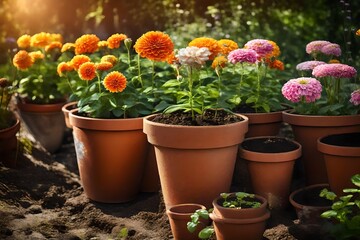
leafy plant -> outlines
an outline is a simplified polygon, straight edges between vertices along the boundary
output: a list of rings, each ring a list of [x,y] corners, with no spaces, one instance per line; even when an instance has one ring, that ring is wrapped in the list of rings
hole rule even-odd
[[[328,199],[333,201],[332,209],[324,212],[321,216],[328,219],[334,219],[335,221],[334,225],[331,229],[331,233],[338,239],[354,239],[360,236],[360,174],[355,174],[357,175],[352,176],[351,181],[357,188],[349,188],[343,189],[343,192],[349,194],[344,196],[339,197],[334,193],[327,189],[323,189],[320,194],[320,196]]]
[[[201,223],[200,219],[209,219],[209,213],[212,212],[212,209],[209,210],[205,209],[197,209],[191,216],[191,222],[190,220],[187,224],[187,227],[188,231],[192,233],[198,228]],[[202,239],[207,239],[211,237],[214,233],[214,228],[211,226],[207,226],[201,230],[198,235],[199,238]]]

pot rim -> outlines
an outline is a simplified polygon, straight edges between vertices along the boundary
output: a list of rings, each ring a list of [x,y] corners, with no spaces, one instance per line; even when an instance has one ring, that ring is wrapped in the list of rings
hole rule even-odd
[[[170,217],[174,219],[180,219],[187,218],[197,210],[200,209],[206,209],[206,207],[204,205],[196,203],[185,203],[181,204],[177,204],[170,207],[166,210],[166,212],[168,215]],[[192,207],[195,209],[191,212],[185,212],[181,211],[181,209],[188,208],[190,207]],[[178,209],[180,211],[175,211]]]
[[[209,216],[215,223],[226,224],[250,224],[262,222],[267,220],[270,216],[271,215],[269,210],[266,210],[265,214],[262,215],[258,217],[252,218],[236,219],[238,218],[223,218],[214,213],[210,213]]]
[[[0,130],[0,134],[4,134],[4,138],[7,138],[17,133],[20,129],[20,119],[14,114],[13,114],[16,121],[13,125],[4,129],[2,129]]]
[[[261,201],[261,206],[257,208],[250,208],[234,209],[231,210],[235,211],[240,211],[249,212],[253,210],[253,209],[257,209],[266,208],[268,204],[268,202],[266,198],[261,196],[262,195],[254,194],[256,199]],[[214,207],[218,208],[221,212],[222,209],[230,209],[225,207],[224,207],[219,204],[218,203],[219,200],[223,198],[220,196],[219,196],[215,198],[212,203]],[[232,192],[228,194],[230,194],[230,197],[235,195],[236,193],[237,192]]]
[[[360,157],[360,147],[358,146],[342,146],[323,142],[327,137],[340,135],[347,134],[353,134],[355,133],[354,132],[351,133],[344,133],[332,134],[321,137],[317,139],[317,146],[319,151],[325,154],[340,156],[356,157]],[[360,133],[360,132],[355,132],[356,133]]]
[[[304,205],[300,204],[294,200],[294,196],[301,192],[302,191],[311,189],[319,187],[324,188],[330,188],[330,185],[327,183],[318,183],[320,184],[315,184],[303,187],[296,190],[292,192],[289,196],[289,200],[292,205],[297,208],[302,209],[306,208],[311,210],[320,209],[324,210],[324,211],[328,209],[332,206],[320,206],[308,205]]]

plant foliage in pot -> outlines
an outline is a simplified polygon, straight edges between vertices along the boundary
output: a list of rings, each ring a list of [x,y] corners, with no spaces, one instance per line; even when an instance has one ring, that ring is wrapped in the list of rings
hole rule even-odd
[[[70,100],[78,100],[78,109],[72,110],[69,115],[70,123],[73,127],[73,133],[80,175],[85,192],[90,199],[102,202],[125,202],[135,198],[139,191],[144,172],[150,146],[143,131],[143,117],[154,112],[154,107],[161,98],[156,96],[156,87],[161,81],[161,76],[168,74],[167,65],[162,63],[173,51],[173,44],[169,36],[162,32],[151,32],[146,33],[151,39],[144,48],[154,52],[154,58],[141,59],[137,48],[133,49],[132,40],[124,34],[114,34],[102,41],[94,34],[86,34],[81,36],[73,43],[67,43],[68,48],[64,52],[63,62],[58,65],[58,73],[63,77],[69,79],[73,92]],[[156,68],[160,72],[155,72]]]
[[[291,125],[295,139],[303,146],[303,161],[305,169],[307,184],[324,183],[328,181],[326,172],[325,163],[322,155],[317,149],[317,139],[325,135],[358,131],[360,131],[360,118],[358,105],[359,103],[359,87],[355,83],[357,70],[353,67],[343,63],[334,63],[334,57],[337,58],[341,56],[341,50],[340,45],[326,41],[312,41],[306,45],[306,52],[316,60],[306,61],[298,64],[296,68],[303,75],[298,78],[291,79],[284,84],[282,88],[282,93],[287,100],[289,100],[293,110],[283,112],[283,120]],[[329,63],[324,62],[330,60]],[[325,61],[318,61],[321,59]]]
[[[210,238],[215,233],[217,240],[227,240],[243,238],[251,240],[262,239],[266,226],[266,220],[270,217],[270,213],[267,209],[267,200],[259,195],[251,194],[243,192],[238,192],[234,193],[223,193],[218,197],[213,200],[213,209],[208,210],[197,210],[191,217],[192,221],[188,222],[187,226],[189,231],[192,232],[198,228],[199,219],[204,218],[206,219],[211,218],[213,221],[213,225],[203,228],[199,233],[199,238],[204,239]]]
[[[144,130],[150,143],[154,145],[156,157],[165,204],[167,208],[172,205],[189,202],[198,203],[210,207],[212,201],[219,193],[229,191],[236,158],[238,145],[243,139],[248,127],[248,117],[235,114],[227,110],[224,100],[228,97],[223,89],[224,85],[221,76],[221,70],[224,66],[222,60],[224,56],[218,56],[221,52],[221,46],[214,38],[203,38],[197,38],[190,42],[188,47],[179,49],[172,62],[177,74],[177,78],[166,81],[162,87],[163,94],[174,101],[160,103],[157,108],[165,108],[162,114],[145,117],[144,122]],[[205,171],[207,174],[198,174]]]

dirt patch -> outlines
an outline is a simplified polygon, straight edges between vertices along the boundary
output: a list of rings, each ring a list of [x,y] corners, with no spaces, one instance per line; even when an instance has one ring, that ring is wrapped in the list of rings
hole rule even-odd
[[[0,166],[0,239],[66,239],[70,240],[83,239],[94,239],[167,240],[172,239],[171,231],[162,200],[161,192],[149,193],[140,193],[136,199],[128,203],[116,204],[108,204],[95,202],[88,199],[84,193],[79,176],[71,131],[67,130],[61,149],[56,153],[51,155],[45,152],[35,143],[32,154],[22,154],[19,159],[17,169],[12,169]],[[289,206],[286,210],[273,211],[264,235],[264,239],[329,239],[318,228],[310,227],[299,223],[293,209]],[[23,136],[27,134],[22,128]],[[234,186],[232,190],[240,190]]]

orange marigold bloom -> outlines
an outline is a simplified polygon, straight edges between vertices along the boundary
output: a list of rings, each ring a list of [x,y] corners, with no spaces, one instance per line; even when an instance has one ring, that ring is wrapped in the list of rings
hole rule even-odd
[[[75,56],[74,56],[70,62],[73,68],[77,71],[82,64],[88,62],[92,61],[91,60],[88,56],[84,55],[77,55]]]
[[[100,48],[104,48],[108,47],[108,42],[106,41],[99,41],[98,44],[99,49]]]
[[[98,50],[98,43],[100,40],[96,35],[92,34],[86,34],[84,35],[83,35],[75,41],[75,54],[92,53],[93,53]]]
[[[35,61],[39,59],[44,59],[45,56],[44,55],[41,51],[33,51],[35,52],[31,52],[29,53],[30,57],[34,60],[32,61]]]
[[[220,44],[221,48],[221,52],[223,55],[227,55],[232,51],[239,48],[238,44],[232,40],[228,39],[222,39],[217,42]]]
[[[166,61],[168,64],[173,64],[177,62],[178,60],[176,57],[174,50],[171,55],[169,55]]]
[[[72,51],[74,48],[75,50],[75,44],[73,43],[67,43],[63,44],[63,45],[61,49],[61,52]]]
[[[83,80],[89,81],[95,78],[96,76],[96,70],[95,63],[91,62],[88,62],[84,63],[79,67],[78,72],[79,77]]]
[[[111,92],[122,92],[126,87],[127,80],[125,76],[121,73],[117,71],[114,71],[110,73],[104,78],[104,83],[103,83],[106,89]]]
[[[28,52],[24,50],[20,50],[18,53],[16,53],[13,59],[13,65],[19,69],[21,70],[25,70],[33,65],[34,61],[32,57],[30,56]]]
[[[45,51],[48,52],[54,49],[61,49],[62,47],[62,43],[57,41],[55,41],[51,43],[45,47]]]
[[[217,56],[213,61],[211,67],[215,69],[218,67],[224,68],[226,64],[228,61],[226,57],[224,56]]]
[[[31,39],[30,45],[33,47],[37,47],[44,48],[52,42],[51,34],[43,32],[40,33],[38,33],[32,36]]]
[[[31,37],[31,36],[26,34],[21,36],[17,39],[17,44],[19,48],[26,48],[30,47]]]
[[[68,62],[62,62],[58,64],[57,68],[57,72],[59,76],[63,76],[63,72],[68,72],[74,70],[74,69],[70,63]]]
[[[356,36],[360,36],[360,30],[359,28],[356,32]]]
[[[268,63],[270,68],[275,69],[277,69],[283,71],[284,69],[284,63],[281,61],[277,59],[276,59],[272,61],[269,61]]]
[[[188,46],[192,46],[199,47],[199,48],[204,47],[208,48],[211,53],[209,60],[213,60],[222,50],[222,48],[218,41],[212,38],[204,37],[199,37],[201,38],[196,38],[191,41],[188,45]]]
[[[112,63],[113,67],[117,62],[118,60],[116,56],[112,55],[106,55],[102,57],[100,61],[103,62],[108,62]]]
[[[280,49],[279,47],[274,41],[268,40],[269,43],[273,45],[273,49],[272,52],[271,52],[267,55],[265,56],[266,58],[277,57],[279,56],[281,52],[280,53]]]
[[[96,69],[102,71],[106,71],[112,68],[113,66],[114,65],[110,62],[104,61],[105,62],[96,63],[95,65]]]
[[[332,63],[339,63],[341,62],[337,59],[333,59],[329,60],[330,65]]]
[[[57,34],[53,33],[54,34],[50,34],[51,40],[51,41],[56,42],[64,43],[63,42],[63,38],[61,34]]]
[[[174,45],[169,35],[159,31],[149,31],[138,38],[134,46],[136,52],[142,57],[155,61],[166,61],[168,57],[172,54],[174,49]]]
[[[107,40],[108,46],[111,49],[119,48],[121,43],[121,41],[125,40],[128,37],[124,34],[117,34],[119,33],[111,35]]]

